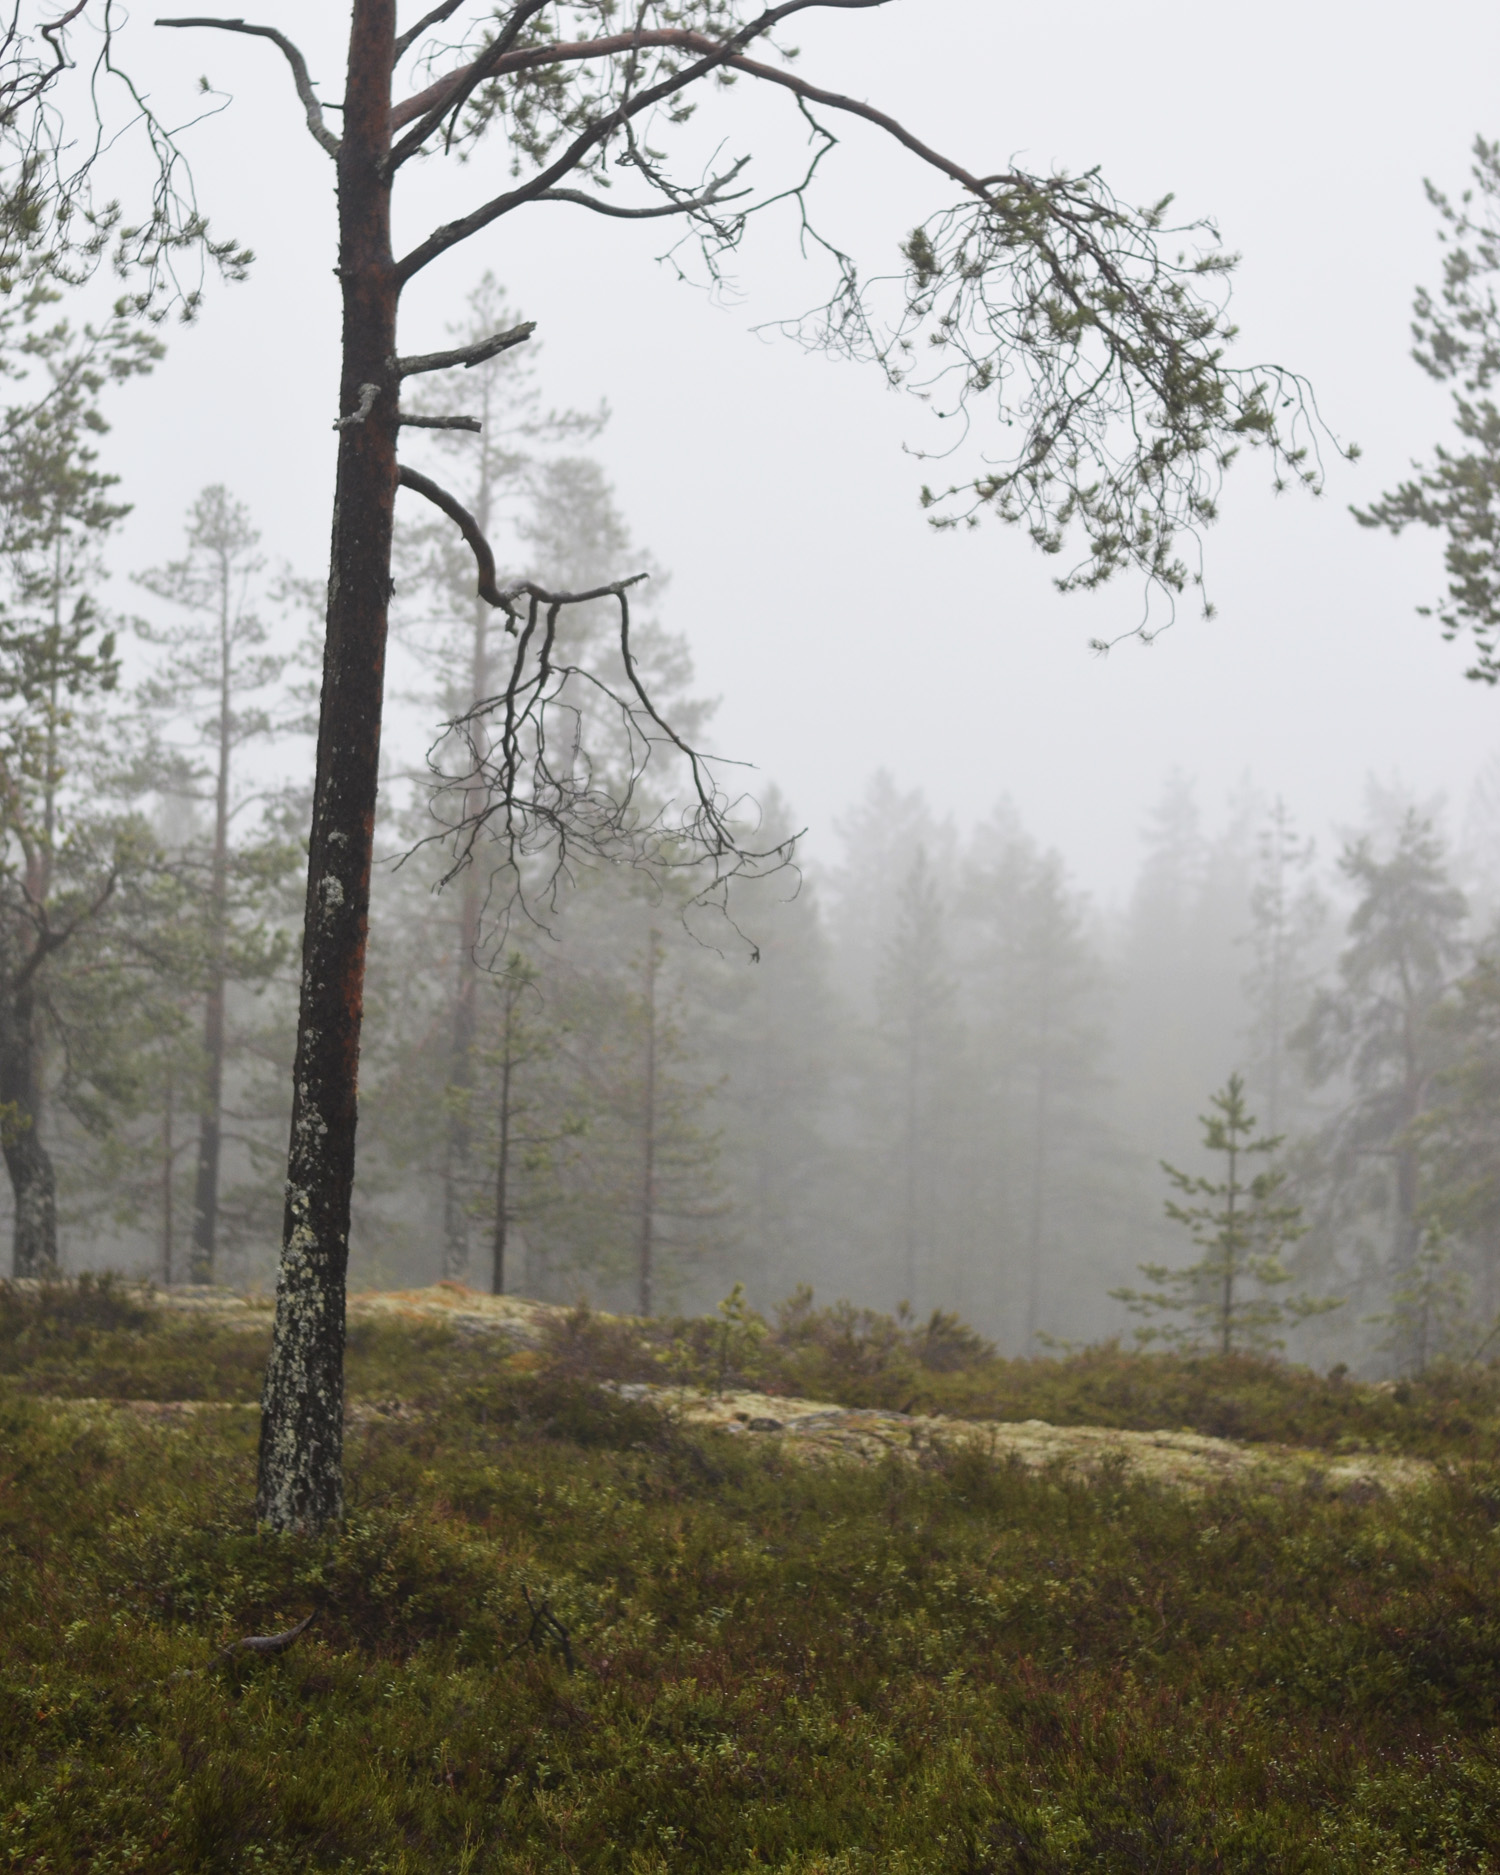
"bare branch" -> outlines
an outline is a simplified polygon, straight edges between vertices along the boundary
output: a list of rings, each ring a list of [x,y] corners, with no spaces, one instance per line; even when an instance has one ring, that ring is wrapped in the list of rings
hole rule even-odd
[[[559,607],[586,603],[608,597],[619,597],[628,589],[649,579],[649,573],[643,572],[616,581],[578,592],[554,592],[529,581],[522,581],[504,589],[500,594],[500,602],[508,611],[519,598],[526,597],[542,605]]]
[[[206,28],[266,38],[282,51],[291,68],[298,97],[303,105],[309,132],[330,155],[337,158],[341,142],[325,124],[321,105],[315,95],[305,59],[299,49],[277,29],[247,23],[241,18],[227,19],[194,16],[177,18],[157,18],[154,25],[171,28]]]
[[[539,200],[571,202],[610,217],[625,219],[653,219],[694,213],[723,202],[743,199],[750,191],[741,191],[727,197],[723,192],[750,160],[747,156],[741,158],[721,177],[714,179],[707,188],[695,196],[685,196],[654,207],[632,208],[618,206],[599,196],[572,189],[551,189],[533,199]]]
[[[398,412],[398,426],[403,427],[464,431],[481,434],[483,427],[481,420],[470,416],[456,415],[426,415]]]
[[[514,911],[531,918],[556,909],[559,892],[579,860],[638,866],[656,878],[706,869],[687,903],[725,907],[725,895],[734,877],[761,877],[790,863],[795,841],[753,844],[744,800],[726,795],[717,782],[718,760],[701,755],[668,725],[645,689],[632,645],[628,591],[642,576],[576,593],[558,593],[526,580],[504,590],[503,600],[526,602],[504,687],[447,724],[428,761],[438,782],[433,805],[446,798],[457,803],[458,815],[417,845],[443,844],[452,856],[443,884],[477,860],[481,836],[496,841],[500,854],[490,893],[505,879],[495,910],[502,930]],[[560,656],[559,621],[564,608],[610,597],[617,603],[619,675]],[[690,780],[681,797],[645,795],[644,784],[662,756],[685,761]],[[459,772],[450,772],[436,752],[457,746],[463,757]],[[590,746],[597,732],[605,746]]]
[[[453,350],[395,359],[396,372],[403,377],[460,366],[472,368],[529,339],[536,328],[536,321],[529,321],[491,337],[475,345]]]
[[[397,63],[428,28],[442,23],[453,15],[463,3],[463,0],[444,0],[395,40],[394,59]]]
[[[513,594],[508,598],[497,589],[495,563],[493,553],[475,518],[450,493],[421,473],[403,464],[398,469],[398,483],[424,496],[453,520],[470,546],[475,558],[478,574],[477,594],[489,604],[505,612],[513,630]]]

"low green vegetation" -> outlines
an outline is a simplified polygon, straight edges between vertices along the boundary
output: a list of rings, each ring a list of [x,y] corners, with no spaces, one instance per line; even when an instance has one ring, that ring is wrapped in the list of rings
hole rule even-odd
[[[0,1869],[194,1875],[199,1871],[793,1872],[1318,1871],[1500,1870],[1500,1390],[1487,1372],[1436,1374],[1391,1391],[1320,1378],[1269,1362],[1091,1352],[1049,1362],[1004,1363],[950,1319],[916,1325],[798,1300],[770,1326],[734,1302],[717,1321],[642,1329],[575,1312],[537,1349],[405,1323],[355,1325],[351,1343],[350,1516],[340,1536],[271,1539],[253,1525],[254,1390],[264,1335],[178,1315],[107,1281],[0,1296]],[[1028,1475],[968,1449],[869,1466],[800,1464],[777,1443],[687,1432],[599,1379],[690,1377],[896,1405],[920,1385],[925,1409],[1137,1426],[1169,1425],[1340,1448],[1358,1442],[1445,1459],[1431,1488],[1391,1497],[1250,1485],[1195,1495],[1104,1476]],[[278,1656],[220,1652],[243,1636],[279,1633],[312,1612],[310,1630]],[[228,1402],[177,1413],[104,1404],[102,1398]]]

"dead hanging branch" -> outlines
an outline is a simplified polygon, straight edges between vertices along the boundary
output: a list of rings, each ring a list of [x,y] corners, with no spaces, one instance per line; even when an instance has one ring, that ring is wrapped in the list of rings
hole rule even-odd
[[[582,592],[557,592],[525,580],[496,592],[516,629],[505,687],[446,724],[427,758],[436,783],[430,808],[441,827],[418,844],[443,846],[451,856],[442,885],[476,863],[490,863],[487,936],[502,935],[514,914],[538,918],[553,912],[576,864],[630,865],[659,880],[677,876],[689,887],[684,903],[726,910],[731,880],[765,877],[793,863],[796,839],[757,842],[758,811],[748,797],[721,787],[718,772],[729,765],[694,748],[664,717],[645,685],[632,640],[630,593],[644,573]],[[606,601],[616,607],[616,626],[603,651],[586,662],[564,639],[560,625],[567,610]]]
[[[442,821],[441,802],[457,801],[459,814],[418,845],[447,844],[452,856],[442,885],[476,862],[479,840],[498,842],[500,857],[490,885],[505,881],[498,905],[501,930],[517,906],[528,910],[525,883],[542,855],[540,897],[550,911],[576,859],[635,865],[655,875],[698,873],[701,879],[688,902],[725,904],[731,878],[763,875],[790,864],[796,839],[755,846],[745,832],[754,822],[746,796],[731,797],[717,783],[718,762],[690,745],[665,719],[648,692],[631,639],[630,590],[649,577],[645,572],[575,592],[555,591],[527,578],[500,588],[492,548],[473,515],[441,485],[403,463],[397,479],[453,519],[475,556],[478,596],[503,613],[515,645],[506,688],[445,725],[428,763],[439,782],[432,809]],[[560,621],[564,611],[609,599],[618,606],[617,669],[592,668],[560,651]],[[653,761],[660,779],[669,767],[687,776],[683,799],[648,797],[644,789]],[[456,747],[464,755],[455,773],[442,759]]]

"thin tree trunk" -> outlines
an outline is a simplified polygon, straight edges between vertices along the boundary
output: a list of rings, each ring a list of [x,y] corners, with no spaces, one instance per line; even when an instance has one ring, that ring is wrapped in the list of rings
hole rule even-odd
[[[919,1081],[921,1062],[918,1015],[913,1013],[908,1016],[908,1049],[907,1053],[904,1173],[904,1300],[908,1305],[914,1305],[916,1285],[917,1244],[917,1174],[920,1126],[919,1103]]]
[[[1232,1352],[1234,1324],[1234,1291],[1237,1272],[1238,1245],[1237,1236],[1237,1151],[1231,1134],[1228,1155],[1228,1186],[1224,1251],[1225,1262],[1221,1302],[1221,1354],[1227,1357]]]
[[[164,1286],[171,1286],[173,1279],[174,1247],[174,1161],[175,1157],[174,1130],[174,1083],[170,1071],[165,1085],[162,1123],[162,1161],[161,1184],[162,1210],[162,1266]]]
[[[509,1159],[511,1147],[511,1101],[513,1065],[515,1002],[507,983],[501,1073],[498,1150],[497,1154],[492,1273],[492,1294],[505,1294],[506,1256],[510,1209],[509,1196]]]
[[[476,955],[480,939],[481,887],[476,867],[471,864],[463,874],[454,1016],[449,1074],[448,1126],[445,1159],[444,1198],[445,1224],[445,1275],[457,1281],[467,1275],[469,1266],[469,1163],[472,1146],[472,1095],[475,1081],[473,1055],[477,1000]],[[491,426],[492,382],[489,373],[483,373],[481,395],[481,420],[484,424],[479,451],[479,483],[473,511],[481,532],[488,540],[494,515]],[[489,605],[476,595],[471,608],[471,639],[468,707],[475,708],[489,695]],[[482,808],[482,794],[477,788],[465,791],[464,820],[470,824]],[[499,1281],[494,1282],[494,1293],[503,1293]]]
[[[459,946],[448,1094],[448,1125],[445,1159],[445,1276],[458,1280],[467,1275],[469,1264],[468,1172],[472,1143],[473,1053],[477,997],[476,953],[480,938],[481,886],[476,867],[471,864],[463,875],[460,906]],[[488,660],[488,606],[476,598],[473,613],[469,707],[477,705],[487,694]],[[475,517],[487,538],[491,518],[486,454]],[[477,789],[466,792],[464,812],[467,821],[480,812],[481,800]],[[497,1283],[493,1293],[503,1293]]]
[[[1039,1057],[1038,1061],[1032,1174],[1033,1184],[1029,1240],[1026,1333],[1026,1352],[1033,1353],[1039,1322],[1042,1252],[1046,1219],[1046,1183],[1050,1149],[1051,1085],[1050,981],[1044,985]]]
[[[210,897],[210,976],[205,1005],[204,1034],[205,1067],[195,1187],[190,1280],[198,1284],[214,1280],[221,1150],[221,1126],[225,1036],[227,890],[232,686],[230,629],[231,579],[227,557],[221,555],[219,640],[221,657],[218,756],[215,793],[215,818]]]
[[[638,1313],[645,1318],[653,1314],[654,1307],[654,1266],[656,1195],[656,1171],[657,979],[659,963],[658,936],[654,926],[649,933],[646,972],[646,1055],[643,1100],[643,1151],[638,1260]]]
[[[263,1392],[257,1514],[276,1530],[318,1530],[341,1518],[346,1267],[355,1153],[356,1087],[378,767],[395,489],[399,382],[395,366],[398,289],[390,245],[390,102],[395,26],[394,0],[355,0],[344,99],[344,135],[338,165],[343,345],[339,408],[341,416],[328,612],[308,878],[293,1109],[274,1339]]]
[[[479,901],[478,884],[471,869],[464,875],[460,904],[460,930],[447,1091],[447,1122],[444,1161],[444,1277],[459,1282],[468,1278],[470,1260],[469,1171],[472,1146],[473,1046],[477,982],[472,953],[478,934]]]

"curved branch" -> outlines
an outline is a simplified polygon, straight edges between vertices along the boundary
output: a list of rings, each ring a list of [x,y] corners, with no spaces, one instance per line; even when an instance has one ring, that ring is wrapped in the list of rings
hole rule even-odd
[[[726,41],[717,42],[686,30],[662,29],[631,31],[580,42],[563,42],[512,53],[499,40],[478,56],[394,107],[392,133],[419,117],[425,119],[418,131],[397,145],[392,158],[398,164],[414,151],[446,113],[486,79],[551,64],[614,56],[650,47],[675,47],[699,51],[719,43],[731,51],[770,31],[784,18],[816,6],[855,10],[890,4],[892,0],[787,0],[782,6],[770,9]]]
[[[453,496],[429,478],[404,464],[398,466],[398,483],[425,497],[453,520],[470,546],[475,558],[478,575],[477,594],[490,605],[504,611],[508,618],[513,618],[512,604],[516,594],[502,595],[496,584],[496,571],[493,553],[477,521]]]
[[[691,65],[620,104],[580,132],[562,155],[530,182],[489,201],[458,221],[442,225],[398,263],[398,277],[404,283],[431,261],[523,203],[553,196],[556,184],[577,168],[588,154],[634,118],[717,70],[731,70],[787,88],[804,103],[817,103],[858,116],[887,132],[904,146],[986,204],[993,200],[989,184],[1009,177],[980,178],[923,143],[891,116],[849,97],[812,86],[792,74],[744,56],[741,48],[788,16],[814,6],[870,7],[887,4],[889,0],[787,0],[723,42],[683,29],[647,31],[574,44],[545,47],[479,61],[444,82],[452,87],[393,152],[393,164],[414,152],[429,123],[439,121],[462,91],[466,96],[482,79],[564,61],[601,57],[649,45],[699,53]],[[560,199],[588,200],[577,193]]]
[[[742,191],[728,197],[722,192],[751,159],[747,156],[741,158],[721,177],[717,178],[700,194],[653,207],[629,208],[615,205],[600,197],[572,189],[548,189],[533,200],[570,202],[609,217],[624,219],[652,219],[696,212],[723,202],[741,199],[751,191]]]
[[[282,51],[291,68],[298,97],[304,107],[308,129],[316,141],[335,159],[339,155],[340,141],[325,124],[321,106],[314,93],[306,61],[299,49],[276,28],[246,23],[243,19],[228,19],[195,16],[176,18],[157,18],[154,25],[171,28],[206,28],[267,38]]]

